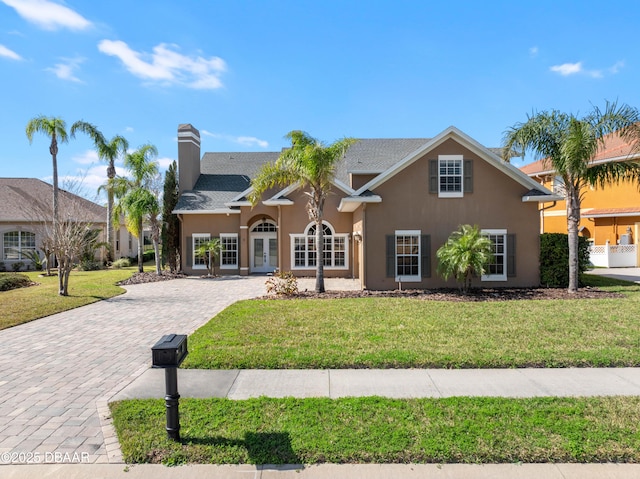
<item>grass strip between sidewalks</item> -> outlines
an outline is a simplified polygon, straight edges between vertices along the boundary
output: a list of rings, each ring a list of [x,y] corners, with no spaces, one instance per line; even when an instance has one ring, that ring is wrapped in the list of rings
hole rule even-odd
[[[263,464],[364,463],[450,463],[575,462],[640,462],[640,397],[507,399],[503,398],[456,398],[403,400],[369,397],[336,399],[276,399],[262,398],[239,401],[224,399],[182,399],[180,406],[182,443],[166,439],[164,400],[136,400],[113,403],[111,407],[125,461],[132,463],[159,462],[166,464],[197,463],[235,464],[240,463]]]

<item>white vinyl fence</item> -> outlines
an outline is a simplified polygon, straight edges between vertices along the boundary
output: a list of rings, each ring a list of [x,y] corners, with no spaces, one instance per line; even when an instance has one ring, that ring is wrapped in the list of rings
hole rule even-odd
[[[608,243],[604,245],[591,245],[589,250],[591,263],[595,266],[600,267],[637,267],[637,252],[635,244],[627,245],[611,245]]]

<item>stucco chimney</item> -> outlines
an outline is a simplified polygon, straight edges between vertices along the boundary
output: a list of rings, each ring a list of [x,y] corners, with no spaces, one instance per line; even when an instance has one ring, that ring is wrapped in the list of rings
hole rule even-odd
[[[178,127],[178,160],[179,192],[181,193],[187,190],[192,190],[200,174],[200,135],[198,130],[190,124],[180,124]]]

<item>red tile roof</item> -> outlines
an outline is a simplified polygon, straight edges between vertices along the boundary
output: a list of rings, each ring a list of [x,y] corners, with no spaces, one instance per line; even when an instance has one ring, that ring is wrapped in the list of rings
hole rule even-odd
[[[584,212],[580,215],[583,217],[605,217],[628,216],[640,216],[640,207],[627,207],[625,208],[594,208]]]
[[[605,145],[599,149],[591,163],[596,163],[614,160],[621,160],[629,158],[638,158],[640,155],[637,144],[624,140],[616,133],[605,136]],[[543,173],[550,173],[552,170],[550,163],[545,158],[526,165],[520,168],[522,172],[530,176]]]

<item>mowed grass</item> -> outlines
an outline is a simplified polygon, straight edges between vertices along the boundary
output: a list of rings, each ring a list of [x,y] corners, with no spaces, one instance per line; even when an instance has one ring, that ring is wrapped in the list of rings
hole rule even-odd
[[[271,369],[320,368],[457,368],[586,367],[639,366],[640,359],[640,286],[629,283],[589,276],[591,284],[608,285],[607,289],[624,293],[624,297],[612,299],[530,300],[491,302],[442,302],[403,298],[312,299],[290,300],[251,300],[239,302],[226,309],[189,337],[189,356],[182,367],[205,369],[263,368]]]
[[[110,404],[125,462],[130,463],[161,462],[167,464],[194,463],[239,464],[390,463],[460,463],[567,462],[640,462],[640,397],[507,399],[501,398],[457,398],[404,400],[369,397],[366,398],[258,399],[239,401],[223,399],[184,399],[180,401],[181,443],[167,440],[165,429],[165,406],[163,400],[136,400]]]
[[[8,291],[0,292],[0,329],[3,329],[88,304],[124,293],[124,289],[115,284],[130,277],[137,268],[128,268],[93,271],[72,271],[69,281],[69,295],[65,297],[58,294],[58,276],[40,276],[42,272],[24,272],[38,285]]]

